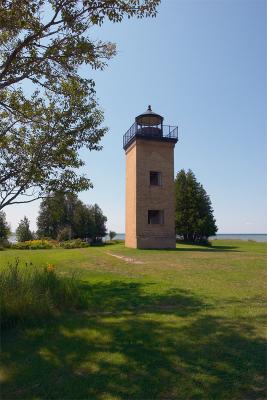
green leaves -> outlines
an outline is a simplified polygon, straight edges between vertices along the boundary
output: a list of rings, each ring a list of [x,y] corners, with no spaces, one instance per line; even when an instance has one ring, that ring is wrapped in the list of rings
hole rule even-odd
[[[6,216],[4,212],[2,211],[0,211],[0,244],[5,240],[7,240],[9,235],[10,235],[10,228],[6,220]]]
[[[94,81],[80,74],[81,65],[96,69],[103,69],[109,59],[116,55],[116,45],[110,42],[92,41],[88,35],[90,27],[95,24],[100,25],[107,19],[113,22],[119,22],[125,17],[136,17],[155,16],[158,0],[92,0],[88,1],[70,0],[3,0],[0,7],[0,167],[0,209],[10,204],[28,202],[45,197],[51,191],[57,190],[74,191],[82,191],[92,186],[89,179],[78,175],[77,170],[83,163],[78,152],[83,146],[90,150],[101,150],[100,140],[108,130],[103,125],[104,116],[96,101]]]
[[[187,173],[182,169],[177,175],[175,179],[175,214],[176,234],[183,237],[184,241],[195,242],[205,242],[209,236],[215,235],[217,231],[217,227],[213,215],[213,211],[210,199],[202,185],[197,181],[192,171],[190,169]]]
[[[21,220],[16,230],[16,235],[18,242],[23,242],[28,241],[33,239],[33,235],[31,231],[30,232],[30,227],[28,218],[25,216],[23,220]]]
[[[41,237],[51,237],[58,240],[59,238],[65,230],[68,230],[68,239],[77,238],[90,238],[94,241],[106,235],[106,228],[105,224],[107,220],[99,206],[97,204],[90,206],[88,206],[81,202],[74,193],[55,192],[51,198],[44,199],[41,204],[37,222],[38,228],[38,235]]]

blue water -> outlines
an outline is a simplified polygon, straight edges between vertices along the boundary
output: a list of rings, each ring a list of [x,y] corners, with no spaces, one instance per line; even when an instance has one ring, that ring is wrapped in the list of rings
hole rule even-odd
[[[258,242],[267,242],[267,234],[218,234],[215,236],[213,236],[208,239],[212,240],[216,239],[227,240],[243,240],[247,241],[250,240]]]
[[[267,234],[218,234],[215,236],[213,236],[208,239],[212,240],[216,239],[227,240],[250,240],[258,242],[267,242]],[[125,240],[125,234],[123,233],[118,233],[115,238],[115,239],[120,240]]]
[[[267,234],[220,234],[211,237],[208,239],[212,240],[216,239],[227,240],[250,240],[258,242],[267,242]],[[125,234],[123,233],[118,233],[115,238],[115,239],[120,240],[125,240]],[[16,236],[13,235],[9,237],[9,241],[13,243],[16,242]],[[106,237],[106,241],[110,238]]]

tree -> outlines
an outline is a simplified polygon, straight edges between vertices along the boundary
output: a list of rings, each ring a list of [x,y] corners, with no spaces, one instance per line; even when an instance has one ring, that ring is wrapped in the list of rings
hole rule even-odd
[[[10,236],[11,230],[10,232],[10,227],[6,220],[6,216],[4,212],[2,211],[0,211],[0,242],[2,242],[8,239],[9,234]]]
[[[24,219],[20,221],[20,222],[17,229],[16,230],[16,235],[17,239],[19,242],[23,242],[28,241],[33,239],[33,235],[30,229],[30,226],[28,218],[25,216],[24,215]]]
[[[37,221],[38,231],[38,237],[50,237],[54,239],[63,240],[75,238],[82,238],[80,239],[91,238],[93,242],[106,235],[106,228],[105,224],[107,220],[99,206],[96,204],[92,206],[85,205],[82,201],[78,199],[77,195],[73,193],[64,193],[60,192],[54,194],[54,197],[43,199],[40,206],[40,210]]]
[[[92,238],[94,230],[94,221],[92,213],[90,209],[90,206],[83,204],[80,200],[79,202],[74,209],[72,223],[72,229],[73,237],[76,238]]]
[[[116,236],[116,232],[112,231],[109,231],[109,236],[110,240],[114,240],[112,239]]]
[[[0,209],[10,204],[25,203],[49,196],[53,191],[78,192],[89,188],[93,185],[87,177],[78,175],[76,171],[83,163],[77,151],[84,146],[91,150],[101,150],[100,140],[107,131],[103,125],[103,114],[98,106],[95,95],[94,81],[81,75],[81,66],[97,69],[103,69],[109,59],[115,55],[117,49],[113,43],[93,40],[88,35],[90,28],[102,25],[104,21],[119,22],[125,17],[147,17],[156,15],[156,8],[161,0],[2,0],[0,7],[0,164]]]
[[[37,219],[37,223],[38,231],[37,230],[38,237],[50,237],[54,239],[57,239],[59,232],[65,228],[64,232],[65,238],[67,229],[69,233],[68,236],[69,240],[73,235],[72,229],[73,225],[73,215],[78,203],[81,203],[76,194],[72,193],[56,192],[58,193],[53,193],[53,196],[43,199],[40,205],[40,209],[39,214]]]
[[[175,218],[176,234],[182,237],[184,241],[191,242],[203,243],[207,242],[209,236],[215,235],[217,231],[216,222],[213,216],[213,211],[210,199],[202,185],[196,180],[195,176],[190,169],[187,173],[182,169],[177,175],[175,179]]]
[[[101,240],[102,240],[102,238],[106,236],[107,231],[106,230],[106,225],[107,219],[104,215],[100,207],[96,204],[92,206],[89,206],[88,208],[92,216],[93,224],[93,231],[90,237],[92,238],[93,242],[97,242]]]

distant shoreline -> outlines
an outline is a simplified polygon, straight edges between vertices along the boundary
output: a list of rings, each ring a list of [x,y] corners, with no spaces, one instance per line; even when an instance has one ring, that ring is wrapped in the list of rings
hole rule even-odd
[[[218,234],[209,238],[211,240],[250,240],[258,242],[267,242],[267,234],[239,234],[233,233],[235,234]],[[117,240],[125,240],[125,234],[123,233],[117,233],[114,239]],[[10,235],[9,240],[10,242],[14,243],[18,240],[16,240],[16,236],[17,235],[14,234]],[[109,236],[106,236],[105,240],[109,240]]]
[[[239,240],[252,240],[258,242],[267,242],[267,233],[265,234],[239,234],[233,233],[235,234],[217,234],[216,236],[212,236],[208,239],[213,240]],[[115,239],[120,240],[124,240],[125,238],[125,234],[123,233],[117,233]],[[108,240],[108,235],[107,238]]]

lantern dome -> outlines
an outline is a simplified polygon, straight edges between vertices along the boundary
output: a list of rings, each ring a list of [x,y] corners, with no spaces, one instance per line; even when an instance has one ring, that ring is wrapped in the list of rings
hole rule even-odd
[[[163,123],[163,117],[153,112],[150,105],[149,104],[147,111],[146,111],[138,116],[137,116],[135,120],[138,125],[147,126],[157,126]]]

